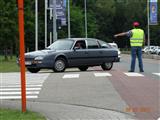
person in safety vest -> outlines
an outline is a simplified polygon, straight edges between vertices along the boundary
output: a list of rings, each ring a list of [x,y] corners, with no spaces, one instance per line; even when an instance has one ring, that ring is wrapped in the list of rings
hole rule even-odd
[[[145,41],[145,35],[143,30],[138,27],[140,26],[139,22],[133,22],[133,27],[135,27],[131,30],[127,32],[124,32],[117,34],[114,35],[115,38],[119,36],[126,36],[130,37],[131,54],[131,66],[129,72],[134,72],[135,68],[136,58],[137,55],[139,63],[139,68],[140,72],[144,72],[143,66],[142,55],[142,47]]]

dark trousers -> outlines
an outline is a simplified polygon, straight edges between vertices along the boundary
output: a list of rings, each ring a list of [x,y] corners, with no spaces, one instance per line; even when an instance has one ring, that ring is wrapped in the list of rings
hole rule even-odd
[[[139,70],[142,71],[143,71],[143,67],[142,56],[142,47],[131,47],[131,69],[129,70],[134,71],[135,69],[136,59],[136,55],[138,57],[139,65]]]

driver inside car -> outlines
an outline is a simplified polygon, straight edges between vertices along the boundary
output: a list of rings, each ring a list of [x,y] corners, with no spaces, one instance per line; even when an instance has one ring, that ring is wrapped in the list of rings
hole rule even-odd
[[[81,43],[77,42],[74,48],[83,49],[81,45]]]

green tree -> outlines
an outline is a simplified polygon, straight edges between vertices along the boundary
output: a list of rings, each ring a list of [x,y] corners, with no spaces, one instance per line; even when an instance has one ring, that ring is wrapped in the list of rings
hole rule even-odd
[[[24,29],[25,33],[25,47],[26,51],[30,50],[28,51],[34,50],[35,46],[34,48],[35,44],[35,12],[34,8],[35,4],[35,1],[25,0],[24,5],[24,16],[25,20],[24,18],[25,25],[24,27],[25,31]]]
[[[97,24],[99,25],[97,36],[97,38],[100,38],[101,39],[109,42],[112,41],[113,29],[113,25],[111,24],[114,18],[115,11],[115,7],[114,3],[115,4],[114,0],[97,0],[96,4],[95,2],[96,6],[96,7],[94,11],[96,15],[97,20]]]
[[[17,34],[18,36],[17,31],[18,31],[17,26],[17,13],[16,4],[14,0],[10,1],[5,0],[1,0],[0,2],[0,6],[1,10],[0,11],[1,15],[0,19],[1,25],[0,34],[1,32],[0,41],[1,41],[0,44],[1,48],[0,49],[1,50],[4,55],[5,53],[5,57],[6,61],[8,59],[7,55],[10,54],[12,54],[12,51],[15,50],[17,41]]]
[[[78,7],[74,6],[72,7],[71,8],[71,37],[85,37],[84,30],[83,14],[82,10]]]

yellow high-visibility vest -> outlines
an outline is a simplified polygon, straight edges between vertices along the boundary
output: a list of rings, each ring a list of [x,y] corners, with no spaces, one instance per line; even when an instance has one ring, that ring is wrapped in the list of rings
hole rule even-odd
[[[143,46],[144,36],[144,31],[141,29],[135,29],[137,28],[131,30],[132,32],[132,37],[130,39],[130,43],[131,47],[137,46],[141,46],[139,47]]]

